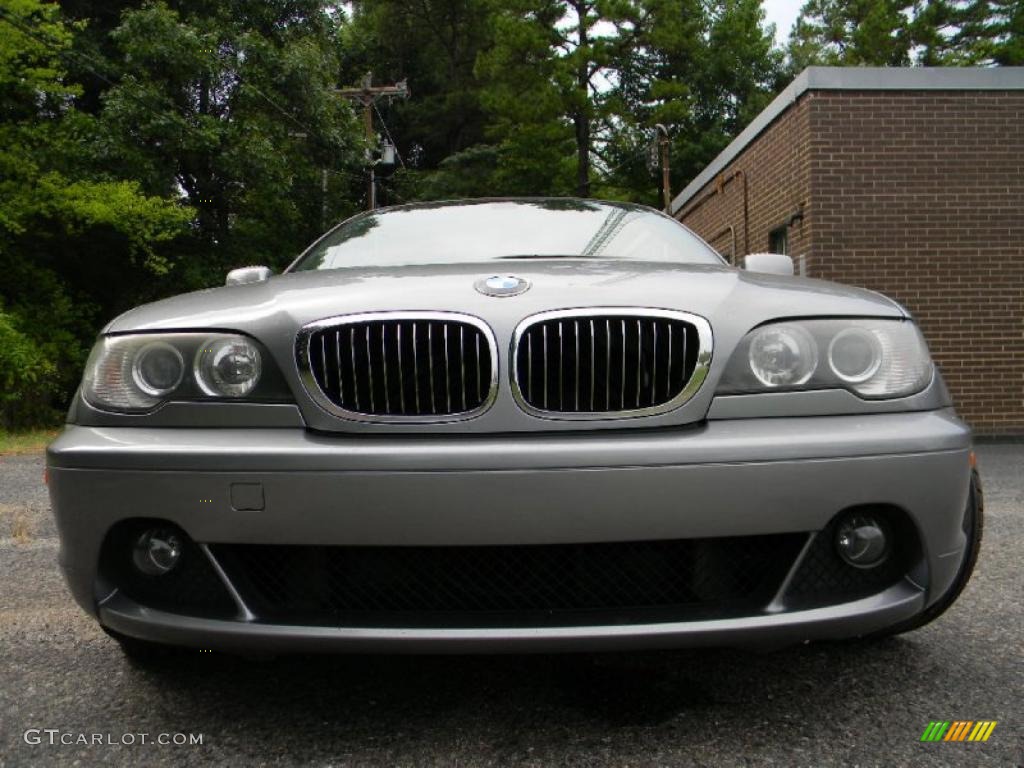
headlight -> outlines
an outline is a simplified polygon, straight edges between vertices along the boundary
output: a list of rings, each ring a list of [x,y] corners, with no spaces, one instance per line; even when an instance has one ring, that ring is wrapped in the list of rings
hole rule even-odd
[[[932,378],[932,364],[925,342],[918,329],[912,322],[895,320],[848,319],[789,321],[764,325],[748,333],[731,357],[717,391],[721,394],[731,394],[837,388],[845,388],[864,398],[891,398],[907,396],[925,388]]]
[[[828,361],[831,371],[842,381],[849,384],[858,384],[866,381],[876,374],[882,362],[883,351],[881,337],[869,330],[854,327],[842,330],[832,338],[828,348]]]
[[[239,334],[213,334],[207,333],[142,334],[104,337],[97,342],[86,365],[82,388],[83,396],[91,405],[102,410],[125,412],[147,412],[169,400],[241,399],[276,402],[293,400],[282,376],[259,343]]]
[[[799,325],[780,325],[766,326],[757,330],[750,341],[749,356],[750,370],[761,384],[767,387],[798,386],[806,383],[814,372],[817,364],[817,354],[815,342],[810,333]]]
[[[184,365],[181,353],[169,343],[157,341],[148,343],[136,352],[133,357],[132,369],[133,379],[136,385],[143,393],[156,397],[160,397],[168,394],[178,387],[184,375]]]
[[[259,381],[262,366],[260,350],[250,341],[243,336],[215,338],[204,344],[197,353],[194,367],[197,383],[205,393],[212,396],[233,397],[242,397],[250,393]]]

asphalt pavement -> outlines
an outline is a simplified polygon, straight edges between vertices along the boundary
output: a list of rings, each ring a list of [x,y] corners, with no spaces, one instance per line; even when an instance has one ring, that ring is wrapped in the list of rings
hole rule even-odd
[[[629,766],[1024,765],[1024,582],[1020,554],[1024,549],[1024,444],[999,444],[979,447],[987,510],[985,537],[976,574],[956,605],[934,624],[899,638],[867,643],[803,646],[771,653],[716,651],[599,655],[464,657],[291,657],[257,663],[215,654],[188,653],[160,672],[136,669],[69,598],[56,566],[58,543],[44,488],[42,456],[0,457],[0,765],[490,765]],[[994,720],[998,723],[987,743],[919,742],[931,720]]]

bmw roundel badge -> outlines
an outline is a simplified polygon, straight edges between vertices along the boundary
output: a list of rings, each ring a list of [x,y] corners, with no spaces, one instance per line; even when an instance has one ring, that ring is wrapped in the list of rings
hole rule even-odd
[[[508,297],[520,295],[530,288],[530,281],[513,275],[495,275],[476,281],[475,286],[476,290],[485,295],[496,297]]]

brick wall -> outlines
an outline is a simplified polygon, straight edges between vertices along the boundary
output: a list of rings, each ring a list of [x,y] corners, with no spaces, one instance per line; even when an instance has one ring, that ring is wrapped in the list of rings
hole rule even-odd
[[[789,253],[796,255],[804,254],[809,244],[809,211],[812,204],[809,198],[809,117],[808,98],[803,98],[764,132],[715,179],[698,192],[676,216],[727,257],[768,250],[769,233],[789,220],[804,205],[804,219],[789,228]],[[744,185],[746,185],[747,211],[744,216]]]
[[[920,324],[964,418],[981,433],[1024,432],[1024,92],[862,92],[816,92],[810,122],[812,196],[816,207],[814,223],[814,276],[878,290],[905,304]]]
[[[811,91],[800,98],[680,210],[680,219],[727,254],[731,238],[718,234],[729,224],[736,228],[738,253],[744,253],[743,178],[747,182],[749,253],[768,249],[768,234],[803,203],[804,218],[789,229],[789,254],[803,258],[808,275],[882,291],[907,306],[921,325],[963,415],[979,433],[1024,433],[1024,91]]]

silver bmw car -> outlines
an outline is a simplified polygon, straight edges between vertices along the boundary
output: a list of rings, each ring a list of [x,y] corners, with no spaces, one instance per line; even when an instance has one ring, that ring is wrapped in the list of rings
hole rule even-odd
[[[679,222],[643,206],[575,199],[497,199],[402,206],[357,215],[325,234],[279,276],[260,266],[232,271],[226,285],[131,309],[102,329],[62,433],[48,450],[49,490],[61,537],[60,561],[74,597],[134,657],[176,646],[240,652],[329,651],[443,652],[588,650],[709,645],[774,647],[803,641],[889,635],[923,625],[951,606],[970,576],[981,541],[982,502],[968,428],[959,420],[918,328],[900,304],[873,292],[795,276],[788,257],[759,253],[737,270]]]

